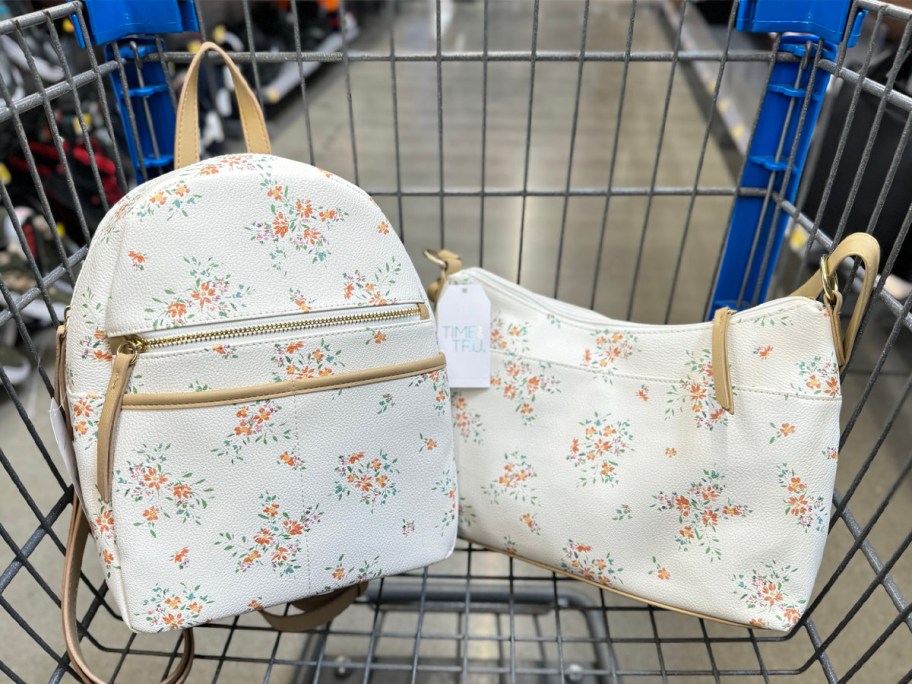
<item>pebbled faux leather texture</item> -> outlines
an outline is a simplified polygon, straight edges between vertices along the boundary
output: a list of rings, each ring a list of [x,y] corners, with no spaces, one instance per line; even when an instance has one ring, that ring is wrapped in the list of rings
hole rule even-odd
[[[109,212],[97,231],[74,293],[66,337],[65,384],[86,511],[112,596],[129,628],[144,632],[175,629],[307,597],[436,562],[450,555],[455,540],[457,509],[454,454],[446,371],[440,370],[326,391],[214,406],[119,412],[113,436],[111,500],[104,502],[95,489],[99,418],[111,376],[115,342],[132,335],[150,336],[265,322],[271,319],[397,303],[428,305],[420,283],[402,244],[376,204],[361,189],[321,169],[269,155],[238,154],[203,161],[162,176],[132,191]],[[430,359],[439,354],[433,318],[402,320],[197,343],[142,352],[134,365],[126,392],[146,393],[218,390],[360,371]]]
[[[452,391],[460,486],[460,536],[651,602],[736,623],[787,631],[807,607],[826,539],[839,439],[840,383],[828,312],[818,302],[802,297],[784,298],[726,318],[724,339],[735,411],[732,415],[719,404],[713,377],[713,324],[650,326],[611,320],[590,311],[538,296],[486,271],[471,268],[450,276],[446,283],[479,283],[492,301],[492,387]]]

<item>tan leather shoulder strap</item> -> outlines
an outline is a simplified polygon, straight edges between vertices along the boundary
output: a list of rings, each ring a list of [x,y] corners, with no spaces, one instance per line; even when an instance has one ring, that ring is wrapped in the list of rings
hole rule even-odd
[[[85,684],[106,684],[107,680],[93,673],[86,662],[80,647],[76,614],[76,600],[84,551],[89,533],[89,524],[85,516],[79,499],[74,494],[73,509],[65,555],[63,585],[61,603],[64,639],[73,668]],[[175,669],[162,680],[160,684],[181,684],[186,681],[190,671],[194,655],[194,641],[192,630],[187,629],[182,634],[184,649]]]
[[[460,256],[446,249],[437,250],[425,249],[424,254],[427,259],[441,267],[441,273],[437,280],[428,285],[427,290],[428,297],[432,304],[435,304],[439,298],[447,277],[458,272],[462,269],[462,262]]]
[[[824,278],[827,282],[834,281],[836,270],[842,261],[850,257],[860,258],[865,271],[860,294],[842,339],[841,368],[850,358],[862,318],[867,307],[877,278],[880,258],[880,245],[874,237],[865,233],[853,233],[843,239],[826,259],[827,273],[819,271],[794,292],[791,296],[802,296],[815,299],[824,291]],[[838,308],[832,305],[837,302],[831,301],[830,315],[838,317]],[[834,343],[838,344],[838,340],[834,338]]]
[[[290,604],[303,612],[299,614],[289,615],[280,615],[261,610],[260,614],[276,631],[300,632],[315,628],[332,620],[349,607],[367,588],[367,582],[362,582],[336,591],[296,601]]]
[[[256,97],[235,63],[221,47],[211,42],[204,42],[189,67],[178,105],[175,136],[175,155],[174,168],[178,169],[199,161],[198,79],[200,66],[204,57],[210,50],[219,53],[231,74],[238,104],[239,113],[248,152],[270,154],[271,148],[263,114]]]

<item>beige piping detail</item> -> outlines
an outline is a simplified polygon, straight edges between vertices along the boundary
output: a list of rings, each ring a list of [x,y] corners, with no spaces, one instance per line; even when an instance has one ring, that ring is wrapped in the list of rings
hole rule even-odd
[[[364,370],[315,378],[199,392],[180,392],[129,394],[123,398],[122,410],[161,410],[228,405],[236,403],[262,400],[321,391],[339,389],[408,377],[445,368],[445,358],[442,353],[430,358]]]
[[[712,325],[712,372],[715,388],[715,398],[718,404],[730,414],[734,414],[734,404],[729,362],[728,337],[731,317],[733,313],[727,306],[716,310]]]

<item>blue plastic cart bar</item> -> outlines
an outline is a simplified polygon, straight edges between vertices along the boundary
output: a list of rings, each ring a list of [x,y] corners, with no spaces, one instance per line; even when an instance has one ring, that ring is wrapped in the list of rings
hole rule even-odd
[[[115,58],[115,41],[130,37],[129,44],[118,44],[116,57],[124,64],[123,78],[119,71],[110,75],[131,161],[138,176],[142,181],[169,170],[173,163],[175,111],[163,65],[159,60],[144,61],[145,56],[159,51],[154,35],[199,30],[194,0],[84,0],[87,11],[88,33],[94,45],[104,45],[107,59]]]
[[[817,50],[823,51],[818,57],[830,60],[835,58],[838,44],[843,40],[852,0],[743,0],[738,8],[737,29],[750,32],[802,32],[797,35],[783,35],[779,49],[807,59],[775,65],[763,100],[740,188],[762,191],[763,197],[740,196],[736,199],[728,236],[708,312],[709,317],[722,306],[739,309],[751,306],[766,299],[790,217],[777,209],[771,194],[790,202],[795,200],[813,132],[817,122],[830,75],[813,67]],[[849,47],[857,41],[865,13],[859,12],[848,37]]]

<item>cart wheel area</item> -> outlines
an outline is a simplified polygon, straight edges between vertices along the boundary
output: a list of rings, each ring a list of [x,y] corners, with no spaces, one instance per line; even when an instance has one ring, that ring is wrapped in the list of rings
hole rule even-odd
[[[122,39],[90,48],[87,2],[0,4],[0,533],[0,673],[14,682],[74,681],[59,625],[60,586],[72,491],[46,411],[53,381],[54,334],[100,218],[127,189],[168,169],[169,142],[159,131],[198,40],[220,40],[242,65],[265,107],[276,153],[321,166],[364,187],[384,209],[427,282],[436,276],[421,250],[443,246],[531,289],[619,318],[655,323],[699,322],[721,300],[745,306],[791,291],[844,234],[865,229],[881,239],[885,263],[852,360],[843,376],[843,431],[830,534],[815,591],[805,615],[788,635],[725,625],[645,605],[462,541],[451,558],[426,569],[373,582],[357,603],[328,625],[302,634],[275,633],[254,613],[195,629],[197,658],[189,681],[438,682],[912,681],[912,481],[912,285],[903,250],[911,222],[912,79],[907,57],[912,41],[912,10],[874,0],[847,0],[841,41],[737,30],[744,4],[674,0],[388,0],[329,3],[195,0],[198,33]],[[114,610],[98,562],[86,560],[78,606],[83,648],[96,670],[114,681],[157,681],[179,657],[179,638],[130,634]],[[222,71],[215,61],[203,73],[203,140],[209,153],[241,149]],[[729,279],[731,235],[746,241],[744,277]],[[860,281],[857,265],[846,265],[840,275],[847,301]],[[791,99],[774,116],[763,105],[771,92]],[[267,9],[278,17],[272,33],[257,26]],[[462,509],[462,526],[471,527],[473,512]]]

